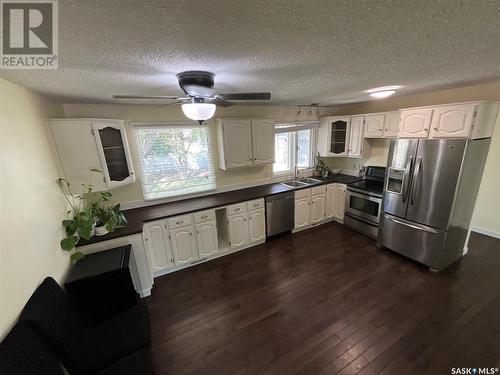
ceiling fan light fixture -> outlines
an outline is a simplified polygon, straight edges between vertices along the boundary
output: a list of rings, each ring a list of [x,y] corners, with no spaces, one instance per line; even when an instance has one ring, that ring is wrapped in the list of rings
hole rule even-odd
[[[394,89],[389,89],[391,90],[384,90],[372,92],[369,95],[375,98],[385,98],[390,96],[396,93],[398,91]]]
[[[182,110],[185,116],[190,119],[197,121],[201,124],[202,122],[211,118],[214,116],[216,109],[216,105],[212,103],[204,103],[194,102],[192,103],[188,103],[182,104]]]

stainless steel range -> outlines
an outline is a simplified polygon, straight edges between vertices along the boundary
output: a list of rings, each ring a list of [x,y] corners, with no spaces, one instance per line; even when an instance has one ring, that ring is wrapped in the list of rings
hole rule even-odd
[[[383,192],[385,173],[386,168],[382,167],[368,166],[366,170],[365,178],[361,180],[347,185],[346,206],[344,220],[344,224],[372,238],[377,239],[381,213]]]

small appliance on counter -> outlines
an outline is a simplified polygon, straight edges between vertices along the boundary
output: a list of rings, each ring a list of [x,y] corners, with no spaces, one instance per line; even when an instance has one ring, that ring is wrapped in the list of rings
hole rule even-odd
[[[348,184],[347,187],[346,204],[344,220],[345,225],[366,235],[372,238],[377,239],[382,205],[382,201],[384,182],[386,167],[368,166],[366,169],[365,176],[362,180]]]

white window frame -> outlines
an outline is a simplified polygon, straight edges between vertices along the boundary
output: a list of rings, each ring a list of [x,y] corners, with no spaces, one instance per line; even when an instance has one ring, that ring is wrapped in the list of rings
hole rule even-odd
[[[186,198],[208,194],[217,190],[217,176],[214,155],[214,138],[210,124],[194,125],[196,124],[185,122],[134,122],[130,124],[134,133],[133,135],[134,155],[136,158],[139,172],[138,175],[140,181],[141,191],[144,201],[174,201],[181,197]],[[208,189],[193,192],[189,191],[185,193],[161,197],[149,198],[145,197],[143,188],[144,174],[141,156],[139,149],[139,145],[137,141],[136,129],[141,128],[165,128],[163,127],[176,128],[196,128],[203,127],[207,129],[207,140],[208,142],[210,169],[214,177],[213,183],[213,187]]]
[[[298,154],[298,131],[305,130],[311,130],[310,161],[310,165],[306,168],[298,168],[298,171],[302,174],[312,172],[315,167],[315,160],[317,140],[317,130],[319,122],[311,122],[309,123],[287,124],[276,124],[275,126],[276,132],[275,137],[280,133],[293,133],[292,143],[291,148],[293,149],[292,156],[290,163],[290,170],[275,172],[273,167],[273,178],[280,178],[296,174],[294,170]]]

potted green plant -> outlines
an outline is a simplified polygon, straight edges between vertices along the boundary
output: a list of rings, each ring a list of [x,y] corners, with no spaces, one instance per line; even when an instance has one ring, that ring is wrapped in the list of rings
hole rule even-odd
[[[97,221],[95,231],[96,236],[101,236],[114,231],[119,228],[123,227],[127,222],[124,215],[120,210],[120,204],[116,204],[118,205],[101,207],[102,206],[97,205],[96,215]]]
[[[83,184],[83,190],[82,194],[78,195],[73,194],[70,183],[64,177],[57,180],[58,185],[69,205],[70,209],[67,213],[68,218],[62,221],[66,237],[60,241],[60,246],[64,251],[72,252],[78,242],[81,238],[88,240],[94,235],[96,208],[96,204],[88,202],[85,198],[85,194],[91,193],[93,189],[92,182],[93,173],[103,173],[97,169],[90,169],[88,184]],[[72,261],[77,261],[83,258],[84,254],[75,250],[71,255]]]

